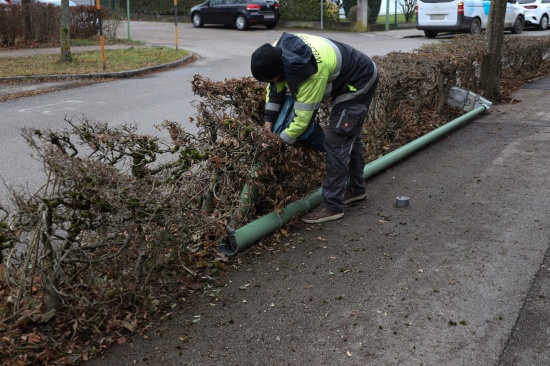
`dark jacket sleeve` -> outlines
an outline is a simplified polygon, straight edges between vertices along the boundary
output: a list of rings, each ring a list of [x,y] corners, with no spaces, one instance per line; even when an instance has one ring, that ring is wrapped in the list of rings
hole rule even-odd
[[[280,110],[285,98],[286,94],[287,88],[284,82],[280,83],[270,83],[267,88],[266,102],[264,114],[264,121],[267,122],[275,123],[279,114]]]

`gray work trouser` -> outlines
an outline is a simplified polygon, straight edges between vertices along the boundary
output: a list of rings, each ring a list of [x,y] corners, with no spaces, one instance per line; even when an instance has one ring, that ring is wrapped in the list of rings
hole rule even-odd
[[[325,133],[324,147],[326,151],[326,177],[322,189],[323,199],[321,206],[332,211],[343,212],[343,199],[346,188],[356,195],[365,193],[366,187],[363,172],[365,164],[361,131],[377,85],[377,79],[367,93],[333,106],[329,120],[329,125]]]

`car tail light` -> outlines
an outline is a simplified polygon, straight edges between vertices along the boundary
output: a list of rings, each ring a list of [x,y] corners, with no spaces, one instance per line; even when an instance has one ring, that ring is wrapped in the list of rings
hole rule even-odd
[[[528,5],[523,7],[525,8],[523,9],[532,9],[530,10],[534,9],[537,9],[538,6],[536,5]]]
[[[274,8],[277,9],[279,8],[279,4],[277,2],[274,4]]]
[[[458,4],[458,8],[457,10],[458,14],[464,14],[464,4],[465,3],[461,2]]]
[[[416,4],[415,9],[416,16],[418,17],[418,4]]]
[[[259,11],[261,8],[261,6],[256,4],[250,4],[247,6],[247,10],[250,11]]]

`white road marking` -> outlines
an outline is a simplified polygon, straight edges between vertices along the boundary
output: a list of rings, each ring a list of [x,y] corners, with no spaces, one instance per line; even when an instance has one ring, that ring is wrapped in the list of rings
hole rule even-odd
[[[85,102],[83,101],[64,101],[66,102],[62,102],[50,104],[23,109],[19,110],[19,112],[23,113],[27,113],[35,111],[39,111],[42,110],[42,113],[51,113],[57,110],[75,110],[75,108],[69,107],[78,104]],[[54,107],[53,109],[51,108]]]

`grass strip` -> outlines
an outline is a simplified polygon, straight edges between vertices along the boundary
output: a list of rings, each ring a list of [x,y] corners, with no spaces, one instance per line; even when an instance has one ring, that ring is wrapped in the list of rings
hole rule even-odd
[[[105,50],[105,56],[106,60],[104,69],[100,50],[95,51],[77,52],[72,53],[73,62],[64,63],[60,61],[60,52],[55,54],[30,56],[26,57],[8,58],[0,58],[0,77],[49,75],[78,74],[108,72],[115,72],[128,70],[132,70],[164,64],[180,60],[190,54],[185,50],[176,50],[172,48],[160,47],[131,47],[127,49]]]

